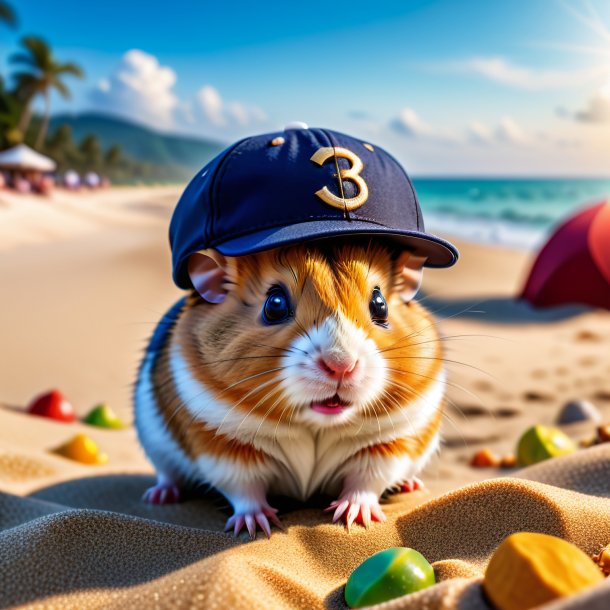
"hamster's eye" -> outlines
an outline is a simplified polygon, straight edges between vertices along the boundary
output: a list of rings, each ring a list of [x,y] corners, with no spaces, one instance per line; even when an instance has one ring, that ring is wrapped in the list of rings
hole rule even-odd
[[[388,319],[388,307],[379,287],[375,287],[373,291],[369,307],[372,321],[377,324],[386,327]]]
[[[273,286],[269,291],[263,307],[262,315],[263,321],[267,324],[277,324],[286,321],[293,313],[291,309],[290,302],[285,290],[280,286]]]

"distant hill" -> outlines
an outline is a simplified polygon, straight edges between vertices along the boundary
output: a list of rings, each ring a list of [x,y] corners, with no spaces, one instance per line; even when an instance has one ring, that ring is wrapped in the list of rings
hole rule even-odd
[[[50,133],[63,123],[72,126],[74,141],[78,142],[87,134],[95,134],[99,139],[104,149],[115,144],[119,144],[126,155],[137,161],[176,168],[178,174],[189,175],[199,169],[226,146],[222,143],[201,138],[165,134],[122,118],[98,113],[84,113],[80,114],[59,114],[51,118]]]

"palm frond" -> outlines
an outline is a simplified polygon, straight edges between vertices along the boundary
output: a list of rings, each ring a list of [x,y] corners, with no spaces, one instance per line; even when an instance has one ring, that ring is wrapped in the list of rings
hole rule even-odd
[[[12,28],[16,27],[18,22],[16,13],[10,4],[4,1],[0,1],[0,22],[3,22]]]

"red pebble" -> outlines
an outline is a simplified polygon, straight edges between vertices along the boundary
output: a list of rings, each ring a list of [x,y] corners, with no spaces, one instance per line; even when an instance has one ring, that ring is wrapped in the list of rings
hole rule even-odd
[[[59,421],[66,422],[72,422],[76,420],[76,416],[72,406],[59,390],[53,390],[35,398],[30,404],[27,410],[30,414],[46,417]]]

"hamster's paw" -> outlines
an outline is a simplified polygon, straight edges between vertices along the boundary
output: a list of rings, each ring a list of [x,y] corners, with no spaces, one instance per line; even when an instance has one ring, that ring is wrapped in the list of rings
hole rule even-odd
[[[257,510],[245,512],[237,512],[228,519],[224,531],[226,532],[233,529],[234,537],[238,535],[245,525],[248,531],[251,540],[256,538],[257,525],[269,539],[271,531],[270,521],[279,528],[283,530],[283,526],[276,514],[278,510],[267,505],[261,507]]]
[[[181,493],[179,487],[170,481],[163,480],[159,480],[157,484],[147,489],[143,495],[142,500],[147,503],[154,504],[167,504],[180,502],[181,498]]]
[[[359,492],[358,491],[345,493],[337,500],[332,502],[325,512],[334,510],[333,523],[343,519],[349,532],[351,526],[354,522],[359,523],[367,528],[371,525],[372,521],[385,522],[386,517],[379,504],[377,495],[373,492]]]
[[[425,486],[422,480],[416,477],[412,477],[412,478],[404,480],[398,487],[400,492],[404,493],[408,493],[419,490],[423,489]]]

